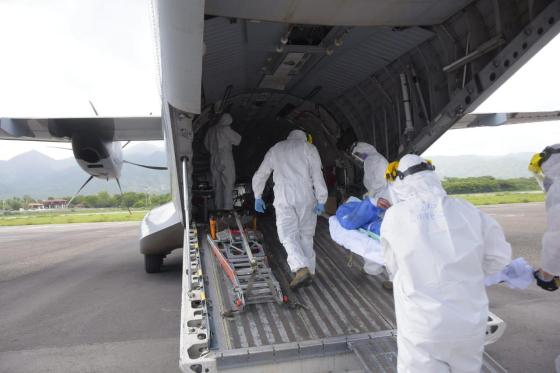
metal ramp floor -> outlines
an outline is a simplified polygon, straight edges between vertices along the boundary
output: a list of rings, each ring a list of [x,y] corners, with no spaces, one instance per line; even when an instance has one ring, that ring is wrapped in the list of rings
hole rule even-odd
[[[315,248],[317,255],[317,271],[314,284],[295,293],[289,290],[290,274],[285,252],[278,240],[273,219],[264,219],[259,222],[259,228],[265,236],[265,243],[272,269],[284,292],[296,307],[292,308],[287,305],[278,305],[273,303],[252,305],[228,318],[221,316],[225,312],[230,311],[229,306],[233,302],[227,289],[227,282],[223,274],[215,264],[209,276],[214,276],[220,285],[216,290],[220,297],[221,309],[214,312],[218,319],[214,319],[214,323],[221,323],[224,332],[219,344],[229,349],[256,347],[265,345],[318,339],[364,333],[368,333],[395,329],[395,320],[392,293],[382,287],[382,279],[365,274],[355,260],[352,267],[348,266],[348,252],[331,241],[327,223],[324,219],[319,219],[315,239]]]

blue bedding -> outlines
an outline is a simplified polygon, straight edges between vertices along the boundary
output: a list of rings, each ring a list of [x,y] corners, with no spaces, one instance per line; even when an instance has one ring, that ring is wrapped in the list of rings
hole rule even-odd
[[[379,236],[382,221],[385,210],[377,207],[372,204],[368,198],[362,200],[352,199],[338,207],[336,214],[337,219],[343,228],[351,230],[360,228],[373,233]]]

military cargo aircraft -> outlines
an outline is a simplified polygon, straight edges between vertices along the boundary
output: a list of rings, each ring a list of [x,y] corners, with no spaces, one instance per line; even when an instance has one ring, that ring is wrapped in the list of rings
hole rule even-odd
[[[183,372],[348,371],[395,371],[395,323],[391,295],[383,291],[379,281],[345,268],[345,257],[329,239],[325,223],[319,222],[315,239],[319,260],[318,281],[311,289],[294,296],[296,308],[261,303],[236,314],[229,314],[226,281],[211,256],[198,215],[191,213],[191,200],[200,193],[199,180],[209,168],[202,137],[218,115],[227,110],[234,118],[233,128],[244,137],[235,154],[238,184],[248,183],[268,148],[299,126],[312,134],[325,170],[335,176],[328,187],[332,198],[360,183],[359,174],[344,153],[355,140],[372,143],[387,159],[394,160],[406,153],[420,154],[449,129],[552,119],[560,113],[502,113],[479,115],[470,113],[560,31],[560,0],[425,0],[421,1],[399,0],[167,0],[154,3],[154,21],[158,33],[162,91],[162,118],[1,119],[0,139],[65,139],[74,143],[76,136],[95,136],[111,141],[165,139],[173,201],[148,213],[142,224],[141,251],[146,257],[146,272],[158,272],[167,253],[183,246],[183,281],[180,362]],[[273,221],[265,219],[258,224],[275,259],[280,284],[283,280],[282,248],[275,238]],[[486,354],[484,371],[501,371],[499,364]]]

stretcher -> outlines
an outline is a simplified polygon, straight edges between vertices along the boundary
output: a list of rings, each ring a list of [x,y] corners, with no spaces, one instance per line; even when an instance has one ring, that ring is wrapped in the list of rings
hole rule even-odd
[[[342,247],[347,250],[363,258],[364,262],[364,271],[369,274],[374,275],[381,274],[384,270],[384,259],[381,246],[380,237],[371,232],[363,230],[348,230],[343,228],[340,224],[336,216],[329,217],[329,231],[332,239]],[[510,288],[519,289],[526,289],[533,281],[533,268],[522,258],[518,258],[514,260],[500,272],[485,278],[486,287],[500,283],[506,283]],[[505,322],[493,313],[489,312],[485,343],[487,345],[495,342],[504,334],[506,326]]]
[[[385,263],[381,247],[380,237],[371,232],[363,230],[348,230],[343,228],[338,221],[336,216],[329,217],[329,229],[332,239],[341,246],[347,250],[362,257],[365,263],[364,267],[364,271],[369,274],[376,275],[382,272]],[[504,283],[512,289],[525,289],[534,281],[533,274],[534,269],[530,266],[524,258],[519,257],[515,259],[500,272],[486,277],[485,282],[486,286],[490,286],[501,283]]]
[[[373,233],[362,230],[348,230],[342,227],[338,221],[336,216],[329,217],[329,231],[332,239],[339,245],[353,253],[363,258],[364,262],[364,271],[371,275],[376,275],[381,274],[384,270],[384,261],[379,238]]]
[[[283,294],[278,281],[272,271],[262,244],[262,235],[258,230],[244,228],[238,213],[234,211],[229,220],[234,220],[233,224],[218,232],[208,234],[207,239],[216,261],[224,272],[229,281],[233,310],[242,311],[247,305],[272,302],[281,304],[284,300]]]

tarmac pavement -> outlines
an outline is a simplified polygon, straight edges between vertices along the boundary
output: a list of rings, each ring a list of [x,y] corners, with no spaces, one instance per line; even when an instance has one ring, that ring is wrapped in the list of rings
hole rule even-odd
[[[499,341],[485,349],[501,364],[511,372],[532,372],[555,373],[554,361],[560,354],[560,290],[552,293],[545,291],[534,285],[525,290],[512,290],[502,284],[488,288],[491,310],[508,324],[505,333]],[[538,269],[541,249],[541,239],[546,227],[546,216],[544,203],[529,203],[525,204],[483,206],[482,210],[488,213],[500,223],[506,233],[506,237],[512,246],[512,258],[523,257],[534,267]]]
[[[181,254],[179,249],[167,258],[164,273],[149,275],[144,272],[143,258],[138,252],[139,222],[32,226],[0,228],[0,372],[178,372],[180,309],[181,284],[180,279]]]

